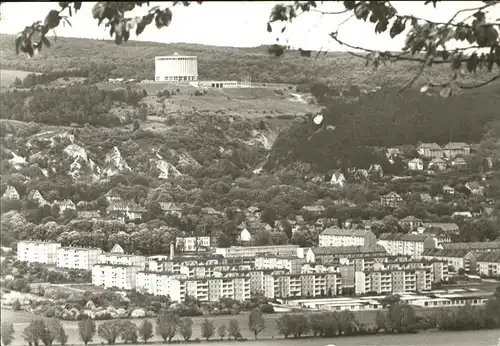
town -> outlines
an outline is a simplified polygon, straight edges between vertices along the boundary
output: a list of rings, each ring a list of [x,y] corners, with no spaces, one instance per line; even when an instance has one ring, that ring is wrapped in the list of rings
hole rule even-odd
[[[209,342],[211,338],[245,341],[251,339],[326,338],[357,336],[361,345],[373,335],[398,333],[402,344],[412,344],[412,334],[440,331],[446,340],[455,331],[470,331],[473,341],[500,327],[500,120],[498,116],[498,83],[457,95],[447,85],[440,94],[428,85],[402,94],[399,85],[408,85],[408,67],[390,77],[385,70],[365,75],[350,54],[329,52],[324,59],[309,60],[312,51],[274,45],[251,48],[217,47],[181,43],[165,45],[152,42],[125,42],[121,52],[113,42],[62,37],[54,51],[39,53],[47,38],[39,43],[37,57],[20,61],[2,53],[0,60],[13,70],[2,70],[1,158],[1,274],[2,344],[44,346],[128,342]],[[171,21],[171,13],[158,9],[134,20],[134,26],[154,18],[156,26]],[[29,36],[20,36],[17,49],[30,55]],[[93,17],[106,12],[106,4],[97,2]],[[59,55],[55,61],[50,56],[55,50]],[[457,98],[444,100],[447,93]]]

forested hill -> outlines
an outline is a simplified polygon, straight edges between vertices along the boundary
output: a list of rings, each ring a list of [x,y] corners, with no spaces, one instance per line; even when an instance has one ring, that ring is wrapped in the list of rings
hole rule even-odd
[[[415,91],[410,91],[399,94],[398,89],[384,88],[374,93],[361,96],[356,103],[346,103],[339,99],[331,99],[325,102],[328,106],[323,110],[324,120],[320,127],[308,122],[295,125],[280,134],[274,144],[265,167],[270,170],[299,161],[312,164],[315,170],[325,171],[343,166],[348,167],[368,168],[371,163],[378,163],[369,147],[386,147],[424,142],[447,143],[451,140],[457,142],[478,143],[482,138],[486,130],[485,125],[493,120],[500,121],[500,82],[488,87],[469,92],[457,97],[443,99],[438,96],[428,96]]]
[[[403,61],[388,67],[382,67],[376,71],[366,67],[364,59],[357,59],[346,53],[333,52],[326,55],[312,53],[312,58],[302,57],[298,51],[287,51],[282,57],[275,57],[268,54],[268,47],[244,48],[221,47],[182,43],[166,44],[148,42],[130,41],[118,46],[112,41],[58,37],[57,40],[51,38],[52,45],[50,49],[45,48],[36,56],[30,59],[23,55],[15,55],[14,35],[0,35],[0,63],[4,69],[26,70],[36,72],[49,72],[54,70],[81,69],[89,72],[90,77],[97,79],[115,78],[120,77],[141,79],[154,79],[154,57],[175,53],[198,56],[198,69],[200,79],[230,80],[239,80],[249,74],[254,81],[299,84],[311,84],[319,82],[336,85],[398,85],[409,82],[417,71],[418,66],[410,66]],[[421,77],[432,76],[437,82],[439,75],[446,76],[448,72],[440,68],[431,68]]]

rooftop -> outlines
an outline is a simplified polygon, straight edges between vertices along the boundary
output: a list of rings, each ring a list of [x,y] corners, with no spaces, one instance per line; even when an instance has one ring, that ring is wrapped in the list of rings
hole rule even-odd
[[[487,252],[479,254],[476,257],[476,261],[479,262],[493,262],[500,263],[500,251],[494,251],[492,252]]]
[[[500,249],[500,241],[492,241],[490,242],[473,242],[465,243],[467,242],[457,243],[446,243],[442,244],[443,249],[466,249],[471,250],[492,249]]]
[[[428,238],[430,237],[428,235],[412,234],[390,233],[383,233],[385,234],[381,234],[379,240],[399,241],[414,242],[422,242]]]
[[[470,250],[468,249],[427,249],[423,251],[422,256],[444,257],[463,258],[466,254],[470,252]]]
[[[376,253],[387,253],[383,247],[379,245],[371,245],[369,246],[355,246],[333,247],[320,247],[312,248],[311,251],[316,255],[332,255],[353,254]]]
[[[319,235],[328,236],[328,235],[335,236],[346,236],[359,237],[363,237],[370,234],[374,234],[370,231],[362,230],[347,229],[343,229],[335,227],[331,227],[326,229]]]

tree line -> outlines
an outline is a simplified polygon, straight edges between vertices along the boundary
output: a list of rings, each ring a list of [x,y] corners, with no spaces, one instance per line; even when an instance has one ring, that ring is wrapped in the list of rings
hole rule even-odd
[[[382,301],[387,309],[377,312],[373,326],[358,322],[353,312],[349,310],[303,314],[297,313],[281,315],[276,321],[276,331],[285,337],[300,338],[304,336],[323,337],[330,337],[383,333],[415,333],[421,330],[436,328],[443,331],[450,330],[472,330],[500,328],[500,285],[490,300],[483,306],[466,305],[454,310],[442,308],[425,316],[419,316],[412,305],[402,302],[397,295],[387,297]],[[181,317],[173,312],[162,311],[156,319],[155,327],[147,318],[138,325],[130,321],[107,321],[96,326],[96,322],[88,318],[78,321],[78,334],[82,342],[86,345],[93,340],[96,334],[110,345],[115,344],[119,338],[125,343],[137,344],[140,339],[145,343],[156,334],[165,342],[170,342],[178,335],[187,342],[193,337],[193,320],[189,317]],[[61,323],[55,319],[34,319],[25,327],[22,337],[31,346],[38,346],[41,342],[45,346],[50,346],[56,341],[64,346],[68,339]],[[200,336],[208,341],[217,335],[221,341],[226,337],[234,340],[243,339],[238,320],[232,318],[228,324],[217,325],[213,319],[204,318],[200,325]],[[248,316],[248,328],[256,340],[267,327],[262,312],[259,308],[254,308]],[[1,328],[2,343],[7,346],[14,340],[13,324],[3,320]]]
[[[54,70],[47,73],[33,73],[29,74],[21,80],[20,78],[16,78],[13,84],[14,87],[19,88],[31,88],[40,85],[47,84],[51,82],[55,81],[60,78],[67,79],[71,77],[89,78],[89,71],[85,70],[74,68],[76,69],[60,70]]]

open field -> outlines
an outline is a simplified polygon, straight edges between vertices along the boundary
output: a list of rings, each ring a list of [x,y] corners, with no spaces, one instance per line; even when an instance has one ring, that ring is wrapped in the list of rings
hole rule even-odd
[[[193,87],[187,84],[163,83],[131,83],[130,86],[134,88],[146,90],[149,96],[145,101],[152,106],[158,106],[156,94],[165,89],[175,93],[176,94],[165,100],[166,112],[187,110],[191,110],[194,107],[199,110],[218,111],[223,111],[229,114],[249,115],[253,117],[257,115],[301,114],[308,112],[317,112],[320,108],[316,105],[312,105],[294,97],[289,94],[297,94],[293,89],[291,90],[284,88],[279,90],[271,88],[246,88],[206,89],[206,94],[199,96],[194,96],[194,92],[205,90]],[[110,90],[121,88],[125,88],[128,84],[118,83],[100,83],[99,87],[103,89]]]

